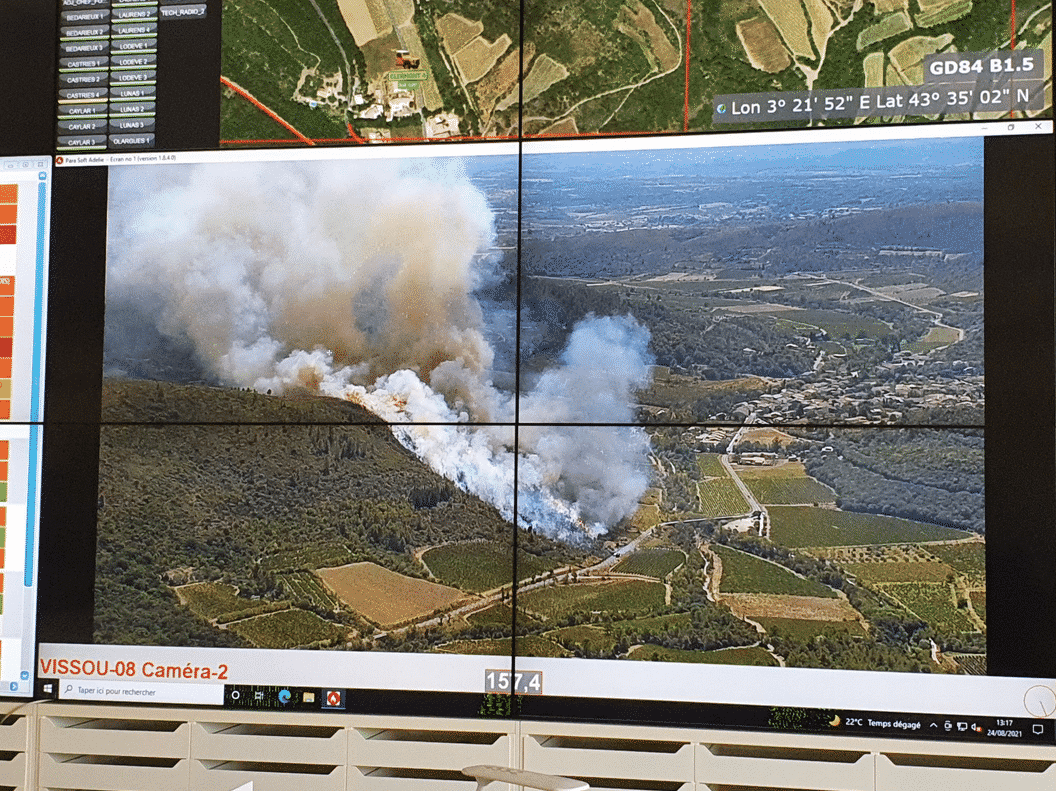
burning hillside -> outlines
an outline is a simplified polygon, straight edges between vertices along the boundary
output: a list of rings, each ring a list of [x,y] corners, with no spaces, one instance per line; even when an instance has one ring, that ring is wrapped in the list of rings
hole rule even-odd
[[[559,359],[519,395],[493,385],[495,370],[512,370],[515,361],[496,358],[495,324],[515,315],[514,306],[485,303],[475,295],[488,278],[487,255],[496,235],[486,196],[450,161],[412,163],[344,161],[165,166],[112,171],[107,276],[106,363],[109,373],[142,375],[142,361],[149,360],[154,378],[166,378],[165,371],[193,371],[204,381],[276,394],[301,389],[359,403],[389,423],[396,437],[435,471],[493,505],[512,522],[514,481],[519,486],[519,522],[554,536],[572,537],[581,523],[597,534],[633,512],[648,483],[648,437],[632,423],[634,392],[649,383],[648,332],[631,317],[588,317],[575,326]]]

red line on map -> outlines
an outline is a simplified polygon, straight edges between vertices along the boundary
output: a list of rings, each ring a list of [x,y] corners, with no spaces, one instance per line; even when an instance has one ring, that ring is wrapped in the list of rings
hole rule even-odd
[[[353,141],[359,143],[366,143],[367,141],[357,135],[354,130],[350,122],[346,122],[346,126],[349,134]]]
[[[223,139],[219,141],[220,145],[245,144],[290,144],[298,141],[292,138],[285,138],[281,139]]]
[[[538,139],[572,139],[602,137],[621,137],[644,136],[664,136],[682,133],[674,132],[654,131],[597,132],[578,132],[573,135],[536,133],[523,136],[525,140]]]
[[[1010,49],[1014,51],[1016,44],[1016,0],[1011,0],[1010,40]],[[1013,119],[1017,117],[1015,111],[1010,111],[1009,117]]]
[[[241,87],[221,76],[220,79],[221,83],[245,98],[277,122],[294,134],[301,141],[309,145],[314,145],[313,141],[309,139],[270,109],[263,104]]]
[[[685,0],[685,101],[682,107],[682,132],[690,132],[690,27],[693,20],[693,0]]]
[[[438,144],[449,142],[478,142],[482,141],[551,139],[610,138],[644,136],[665,136],[677,133],[650,131],[602,132],[580,132],[573,135],[536,133],[524,135],[521,139],[514,135],[486,137],[480,136],[462,136],[446,138],[435,138],[413,137],[373,141],[361,138],[357,141],[349,138],[312,138],[309,143],[337,143],[352,144],[367,143],[388,144],[429,142]],[[263,144],[287,145],[296,141],[289,138],[279,139],[223,139],[218,142],[222,145]]]
[[[362,138],[350,129],[351,138],[320,138],[304,139],[308,144],[329,143],[360,144],[381,143],[429,142],[433,143],[490,141],[503,140],[517,140],[517,135],[487,137],[481,136],[459,136],[447,138],[432,138],[418,137],[394,138],[382,141],[372,141]],[[218,142],[222,145],[257,144],[288,144],[296,141],[288,138],[279,138],[275,139],[223,139]],[[651,133],[634,133],[638,134],[653,134]]]

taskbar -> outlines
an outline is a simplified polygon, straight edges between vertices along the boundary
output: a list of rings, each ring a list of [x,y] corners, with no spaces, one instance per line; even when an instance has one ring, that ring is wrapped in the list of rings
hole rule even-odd
[[[200,685],[73,680],[59,678],[37,680],[37,697],[67,702],[183,704],[218,706],[228,709],[372,715],[417,716],[440,715],[459,718],[512,719],[644,725],[927,740],[1047,745],[1056,745],[1056,720],[1051,718],[984,716],[736,704],[589,698],[542,695],[513,695],[506,693],[431,692],[282,685],[220,684]]]

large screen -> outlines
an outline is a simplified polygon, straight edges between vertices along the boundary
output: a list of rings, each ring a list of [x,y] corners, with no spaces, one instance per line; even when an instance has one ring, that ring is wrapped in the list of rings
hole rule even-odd
[[[808,126],[819,123],[856,125],[1048,116],[1051,109],[1051,6],[1042,0],[825,0],[747,0],[731,3],[643,0],[495,2],[456,0],[424,4],[401,0],[328,0],[307,4],[293,0],[145,0],[61,0],[58,11],[54,119],[49,143],[61,152],[347,146],[375,144],[681,134],[720,130]]]
[[[526,2],[351,0],[63,0],[46,9],[16,1],[0,12],[0,41],[17,53],[1,99],[27,111],[1,117],[0,187],[0,658],[0,692],[65,700],[687,724],[1054,743],[1056,732],[1056,334],[1053,259],[1052,5],[1041,0],[817,0]]]
[[[105,216],[85,256],[95,312],[92,354],[76,361],[85,397],[52,432],[80,492],[66,507],[82,537],[65,548],[79,557],[62,584],[89,589],[92,608],[73,614],[81,641],[46,641],[37,669],[68,699],[292,706],[303,693],[326,708],[450,712],[614,719],[769,722],[784,708],[816,712],[853,711],[1039,718],[1037,738],[1052,739],[1052,668],[1044,640],[1012,618],[1026,599],[1051,612],[1053,592],[1004,565],[1025,539],[1052,546],[1052,531],[1028,520],[1045,518],[1051,458],[1016,476],[1004,465],[1052,450],[1014,411],[1045,407],[1022,398],[1021,377],[1052,299],[1015,301],[1019,276],[1043,277],[1052,243],[1049,226],[1010,220],[1004,189],[1045,190],[1043,156],[1052,139],[1018,124],[956,126],[956,132],[827,130],[620,141],[525,142],[360,151],[193,153],[109,157],[102,168],[73,156],[58,170],[76,180],[67,199]],[[1030,474],[1046,488],[1014,514],[1006,509]],[[1037,151],[1029,170],[1008,169],[1008,151]],[[1034,255],[1026,262],[1001,239],[1013,232]]]

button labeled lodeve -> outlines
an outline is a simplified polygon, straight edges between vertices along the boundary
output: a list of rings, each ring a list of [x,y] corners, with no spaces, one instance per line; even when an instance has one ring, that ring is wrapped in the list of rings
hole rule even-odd
[[[115,67],[142,67],[153,66],[156,62],[157,56],[153,53],[123,53],[111,56],[110,60],[110,64]]]
[[[121,39],[110,41],[110,51],[113,53],[126,52],[138,52],[155,50],[157,46],[157,39],[150,36],[150,38]]]
[[[117,71],[110,74],[111,82],[116,84],[153,81],[156,77],[156,70],[152,69],[144,69],[133,71]]]

